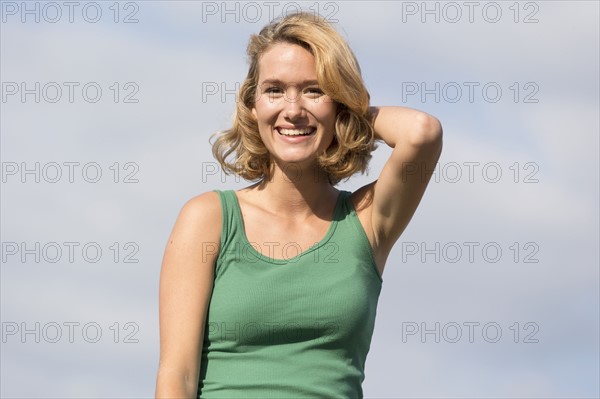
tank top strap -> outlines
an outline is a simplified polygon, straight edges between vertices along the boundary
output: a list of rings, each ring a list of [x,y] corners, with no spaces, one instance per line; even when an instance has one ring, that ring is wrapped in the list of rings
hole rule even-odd
[[[355,250],[360,254],[362,259],[368,260],[363,266],[370,270],[377,278],[381,283],[383,280],[381,274],[377,268],[374,254],[367,235],[359,219],[351,199],[352,192],[347,191],[341,192],[344,196],[342,201],[343,207],[342,213],[344,216],[340,222],[343,223],[343,227],[339,229],[340,233],[337,239],[355,243]]]
[[[234,190],[213,190],[219,194],[222,211],[222,225],[219,252],[222,253],[226,252],[230,248],[235,248],[236,245],[239,245],[240,233],[243,238],[244,230],[243,223],[240,210],[235,192]],[[216,271],[218,274],[220,267],[220,262],[217,260]]]

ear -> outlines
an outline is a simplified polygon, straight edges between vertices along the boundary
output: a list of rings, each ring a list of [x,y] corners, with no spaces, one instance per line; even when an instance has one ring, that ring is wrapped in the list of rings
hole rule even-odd
[[[257,115],[255,106],[254,105],[251,109],[251,112],[253,117],[256,122],[257,120]]]

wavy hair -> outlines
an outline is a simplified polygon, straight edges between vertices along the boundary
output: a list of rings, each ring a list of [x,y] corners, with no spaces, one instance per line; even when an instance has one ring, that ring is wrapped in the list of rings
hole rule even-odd
[[[233,125],[230,129],[215,133],[210,139],[216,138],[212,146],[212,152],[227,174],[234,173],[247,180],[270,179],[272,159],[260,136],[257,123],[252,114],[258,84],[260,56],[275,43],[288,43],[300,45],[311,53],[315,59],[317,79],[321,90],[339,105],[336,117],[334,138],[331,145],[318,157],[318,163],[329,176],[329,181],[333,184],[358,172],[365,173],[372,152],[375,148],[373,127],[370,120],[369,95],[362,78],[359,64],[347,43],[335,29],[322,16],[307,12],[298,12],[275,20],[263,28],[258,35],[251,35],[247,48],[247,53],[250,65],[248,73],[238,92]]]

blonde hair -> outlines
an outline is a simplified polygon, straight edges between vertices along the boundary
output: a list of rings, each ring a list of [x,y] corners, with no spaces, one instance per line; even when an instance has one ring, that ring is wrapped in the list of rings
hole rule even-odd
[[[323,17],[307,12],[298,12],[273,21],[262,29],[258,35],[251,35],[247,48],[250,66],[247,76],[239,89],[233,125],[230,129],[215,133],[211,138],[217,137],[212,146],[213,154],[228,175],[231,171],[247,180],[257,180],[270,177],[271,169],[270,155],[263,143],[260,136],[257,123],[252,114],[258,82],[259,73],[258,66],[261,55],[275,43],[288,43],[300,45],[311,53],[315,59],[317,79],[321,90],[339,105],[335,123],[335,135],[332,143],[326,151],[318,156],[318,163],[328,175],[330,182],[334,184],[358,172],[364,173],[375,147],[373,129],[370,122],[369,95],[362,79],[359,65],[352,51],[342,37]]]

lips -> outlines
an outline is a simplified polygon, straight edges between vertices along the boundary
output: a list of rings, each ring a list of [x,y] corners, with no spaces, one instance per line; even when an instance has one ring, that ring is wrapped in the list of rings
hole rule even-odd
[[[312,127],[298,128],[286,128],[278,127],[276,129],[280,135],[291,137],[300,136],[307,136],[312,134],[316,132],[316,128]]]

